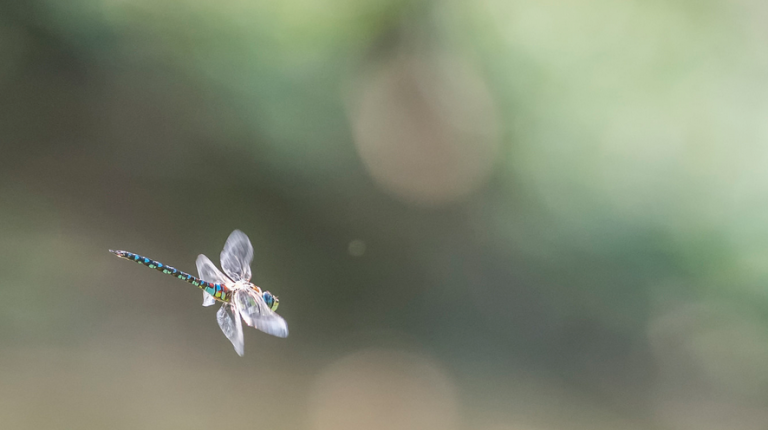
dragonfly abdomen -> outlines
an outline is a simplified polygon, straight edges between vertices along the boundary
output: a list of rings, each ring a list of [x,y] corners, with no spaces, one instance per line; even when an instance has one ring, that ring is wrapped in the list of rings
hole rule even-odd
[[[232,293],[225,285],[208,282],[172,267],[140,255],[125,251],[117,250],[109,250],[118,257],[128,260],[133,261],[185,281],[196,286],[205,291],[219,301],[230,302]]]

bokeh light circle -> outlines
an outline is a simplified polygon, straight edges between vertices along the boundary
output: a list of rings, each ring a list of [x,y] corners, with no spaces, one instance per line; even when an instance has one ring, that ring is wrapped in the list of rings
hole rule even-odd
[[[496,113],[484,82],[468,63],[449,57],[431,60],[403,55],[384,63],[363,78],[355,96],[355,108],[351,114],[358,153],[370,175],[382,189],[404,201],[422,206],[433,206],[459,200],[480,187],[491,173],[499,146]]]
[[[310,430],[451,430],[457,428],[457,400],[453,384],[436,363],[420,355],[383,349],[374,349],[354,353],[332,364],[321,373],[315,382],[310,401]]]

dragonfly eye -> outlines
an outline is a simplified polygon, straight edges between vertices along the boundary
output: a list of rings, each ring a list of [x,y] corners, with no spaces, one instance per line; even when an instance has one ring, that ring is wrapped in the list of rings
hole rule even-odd
[[[268,307],[273,311],[275,311],[278,307],[279,301],[277,297],[272,295],[269,291],[265,291],[263,294],[263,298]]]

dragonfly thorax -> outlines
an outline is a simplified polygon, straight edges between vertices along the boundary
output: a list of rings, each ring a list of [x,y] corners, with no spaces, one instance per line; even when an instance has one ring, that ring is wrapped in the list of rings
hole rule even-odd
[[[234,291],[239,290],[252,290],[261,296],[268,308],[275,312],[279,304],[279,299],[268,291],[263,291],[257,286],[247,281],[240,280],[232,284],[230,288]]]
[[[250,282],[242,280],[235,282],[230,288],[230,289],[235,290],[253,290],[260,294],[261,294],[261,292],[260,288]]]

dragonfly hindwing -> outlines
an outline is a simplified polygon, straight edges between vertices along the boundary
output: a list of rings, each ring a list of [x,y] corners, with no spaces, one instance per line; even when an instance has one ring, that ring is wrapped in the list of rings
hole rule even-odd
[[[243,356],[244,352],[244,344],[242,328],[242,324],[236,310],[235,310],[233,305],[225,302],[217,313],[217,321],[222,331],[231,342],[239,356]]]

